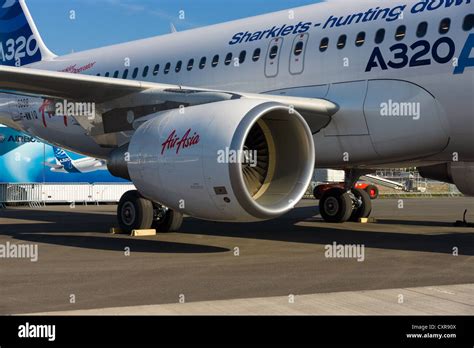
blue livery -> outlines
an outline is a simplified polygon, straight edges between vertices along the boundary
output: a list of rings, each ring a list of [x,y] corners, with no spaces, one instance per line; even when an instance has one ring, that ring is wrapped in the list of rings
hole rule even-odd
[[[32,28],[21,4],[19,0],[0,0],[0,65],[13,66],[21,66],[37,62],[42,60],[42,55],[39,43],[33,32]]]

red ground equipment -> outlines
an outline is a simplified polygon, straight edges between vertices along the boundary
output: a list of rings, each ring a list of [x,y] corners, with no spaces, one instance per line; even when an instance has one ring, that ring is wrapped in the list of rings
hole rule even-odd
[[[361,189],[367,192],[372,200],[374,200],[378,198],[379,194],[379,190],[377,186],[368,183],[360,182],[355,184],[355,188],[360,189]],[[335,187],[344,188],[344,183],[333,183],[329,184],[323,184],[319,185],[314,189],[313,193],[316,199],[320,200],[323,194],[323,193],[330,189]]]

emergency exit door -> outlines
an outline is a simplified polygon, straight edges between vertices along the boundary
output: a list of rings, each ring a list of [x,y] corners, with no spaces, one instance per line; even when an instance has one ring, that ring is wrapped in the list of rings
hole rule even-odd
[[[290,73],[294,75],[302,74],[304,70],[305,60],[305,56],[309,35],[307,34],[300,34],[295,38],[290,55]]]
[[[281,53],[281,49],[283,44],[283,38],[276,38],[271,41],[269,45],[268,50],[266,57],[265,72],[266,77],[276,77],[279,72],[279,66]]]

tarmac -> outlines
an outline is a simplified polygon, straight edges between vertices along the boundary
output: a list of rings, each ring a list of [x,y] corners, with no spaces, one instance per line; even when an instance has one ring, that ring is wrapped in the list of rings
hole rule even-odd
[[[108,234],[109,228],[116,226],[115,206],[51,206],[40,208],[17,207],[0,210],[0,246],[20,245],[37,247],[37,261],[32,263],[32,258],[0,258],[0,314],[7,314],[122,315],[245,314],[256,315],[279,314],[326,315],[395,314],[474,315],[474,228],[454,227],[453,223],[461,218],[465,209],[469,209],[467,217],[474,222],[474,198],[401,199],[383,199],[374,201],[373,217],[377,219],[376,223],[326,224],[319,216],[316,200],[305,200],[291,213],[272,221],[249,224],[213,223],[187,217],[180,232],[147,237],[134,237]],[[342,254],[336,252],[340,246],[351,247]]]

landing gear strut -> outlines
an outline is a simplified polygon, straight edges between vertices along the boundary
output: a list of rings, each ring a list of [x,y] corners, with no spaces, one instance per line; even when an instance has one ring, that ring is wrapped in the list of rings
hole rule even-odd
[[[156,203],[153,204],[154,212],[154,220],[152,226],[158,232],[176,232],[180,229],[183,222],[183,214],[179,212],[175,211]]]
[[[128,191],[122,196],[117,209],[117,216],[120,229],[125,233],[130,233],[134,230],[147,229],[155,228],[158,232],[172,232],[180,230],[183,220],[183,215],[180,213],[153,202],[141,196],[138,191]]]
[[[362,218],[368,218],[372,211],[372,204],[369,194],[363,190],[354,188],[355,184],[363,173],[355,170],[346,171],[346,179],[342,188],[340,184],[335,184],[335,186],[327,190],[322,194],[319,205],[321,215],[326,222],[335,223],[341,223],[349,221],[357,222]]]

